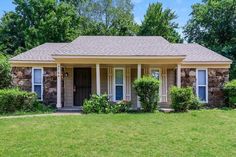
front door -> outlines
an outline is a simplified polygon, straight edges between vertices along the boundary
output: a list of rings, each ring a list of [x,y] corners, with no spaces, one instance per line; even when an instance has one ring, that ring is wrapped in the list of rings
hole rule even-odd
[[[74,68],[74,106],[82,106],[84,100],[89,98],[91,94],[91,68]]]

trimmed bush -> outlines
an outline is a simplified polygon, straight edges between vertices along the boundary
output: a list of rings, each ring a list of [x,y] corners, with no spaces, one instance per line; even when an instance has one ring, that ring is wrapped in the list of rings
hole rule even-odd
[[[142,106],[142,108],[144,111],[145,112],[152,112],[157,108],[157,104],[159,99],[159,80],[156,79],[156,78],[149,76],[145,76],[139,79],[135,80],[133,85],[137,95],[138,95]]]
[[[170,91],[171,98],[172,104],[172,108],[177,112],[185,112],[189,109],[198,109],[200,108],[200,104],[198,100],[194,94],[193,95],[193,91],[191,87],[184,88],[180,88],[173,86]]]
[[[111,107],[111,112],[116,113],[128,112],[129,111],[131,106],[131,102],[129,101],[121,100],[123,101],[120,101],[116,103],[114,103]]]
[[[105,94],[100,96],[98,95],[92,95],[90,99],[86,99],[83,104],[83,112],[86,113],[107,113],[111,112],[111,106],[109,102],[108,98],[109,97]]]
[[[18,89],[2,89],[4,90],[0,90],[0,114],[13,113],[18,111],[22,112],[26,112],[43,111],[47,110],[47,107],[46,107],[37,101],[37,97],[35,93],[25,92],[27,91],[22,91]]]
[[[224,90],[226,101],[227,108],[228,107],[234,107],[235,109],[236,105],[236,80],[231,80],[233,81],[227,82],[224,86]]]
[[[7,88],[11,86],[11,68],[9,63],[8,62],[7,58],[2,55],[0,55],[0,89]]]

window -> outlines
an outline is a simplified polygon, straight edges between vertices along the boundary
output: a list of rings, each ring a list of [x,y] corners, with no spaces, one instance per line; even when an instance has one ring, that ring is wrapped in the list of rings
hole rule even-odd
[[[43,69],[41,68],[33,68],[32,71],[32,92],[35,92],[37,95],[39,100],[43,100]]]
[[[162,81],[161,76],[161,70],[158,68],[150,68],[150,72],[151,76],[159,80],[160,81],[159,94],[159,98],[160,96],[159,102],[162,102],[163,101],[162,96],[163,92],[162,94],[162,85],[163,87],[162,83],[161,79]]]
[[[122,68],[115,68],[114,71],[114,87],[115,85],[114,90],[114,101],[124,100],[125,91],[125,87],[124,83],[125,79],[123,78],[125,78],[124,69]]]
[[[151,69],[151,76],[152,76],[157,79],[160,80],[160,73],[159,69]]]
[[[201,102],[206,103],[208,102],[208,85],[207,70],[205,69],[198,69],[197,72],[197,89],[196,89],[197,91],[196,92],[198,97]]]

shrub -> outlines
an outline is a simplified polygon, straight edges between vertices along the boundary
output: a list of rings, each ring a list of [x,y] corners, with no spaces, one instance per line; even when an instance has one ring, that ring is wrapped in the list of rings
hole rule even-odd
[[[129,111],[131,106],[131,102],[123,100],[116,103],[116,102],[111,103],[110,101],[109,103],[108,96],[105,94],[100,96],[96,95],[92,95],[90,99],[85,100],[83,106],[83,112],[86,113],[118,113],[127,112]]]
[[[42,112],[50,112],[54,111],[54,108],[51,106],[47,106],[44,104],[38,101],[37,101],[33,104],[33,108],[32,112],[39,112],[37,111]]]
[[[90,99],[86,99],[83,104],[83,112],[86,113],[109,113],[111,109],[111,106],[109,102],[108,98],[109,97],[105,94],[100,96],[98,95],[92,95]]]
[[[198,98],[194,95],[193,96],[190,101],[189,105],[189,109],[192,110],[199,110],[202,106],[202,104],[200,103]]]
[[[180,88],[173,86],[170,91],[171,98],[172,104],[172,108],[177,112],[184,112],[188,110],[189,109],[198,109],[200,108],[200,104],[198,100],[194,94],[193,95],[193,91],[191,87],[184,88]]]
[[[25,92],[27,91],[22,91],[18,89],[2,89],[4,90],[0,90],[0,114],[11,113],[18,111],[26,112],[43,111],[47,110],[47,107],[44,107],[43,104],[42,104],[37,101],[37,97],[35,93]]]
[[[233,81],[227,82],[224,86],[224,90],[226,101],[227,107],[236,107],[236,80],[231,80]]]
[[[145,77],[135,80],[133,85],[136,92],[139,97],[142,107],[145,112],[152,112],[156,109],[159,98],[159,82],[156,78],[149,76],[143,76]]]
[[[6,88],[10,87],[11,83],[11,68],[9,63],[8,62],[7,58],[2,55],[0,55],[0,79],[1,77],[0,82],[0,89]]]
[[[111,112],[116,113],[128,112],[129,111],[131,106],[131,102],[129,101],[121,100],[123,101],[120,101],[116,103],[112,104],[111,108]]]

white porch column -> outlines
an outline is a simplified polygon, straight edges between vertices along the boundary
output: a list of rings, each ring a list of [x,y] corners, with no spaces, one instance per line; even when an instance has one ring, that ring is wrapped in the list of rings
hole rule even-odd
[[[137,69],[137,78],[140,79],[141,77],[141,64],[138,64]],[[137,97],[137,108],[140,109],[141,108],[141,104],[139,100],[139,97]]]
[[[96,89],[97,95],[98,95],[102,94],[100,92],[100,64],[96,64]]]
[[[181,87],[181,65],[179,63],[177,66],[177,87]]]
[[[57,64],[57,106],[56,104],[57,108],[61,108],[62,107],[61,98],[61,64]]]

